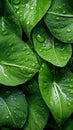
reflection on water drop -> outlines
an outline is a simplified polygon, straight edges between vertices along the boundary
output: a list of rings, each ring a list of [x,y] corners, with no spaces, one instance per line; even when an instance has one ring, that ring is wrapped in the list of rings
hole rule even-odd
[[[73,94],[73,90],[71,90],[70,93]]]
[[[73,85],[70,85],[70,89],[71,87],[72,89]]]
[[[45,38],[44,40],[44,37],[39,34],[37,35],[37,39],[40,43],[44,42]]]
[[[33,10],[33,7],[31,7],[31,10]]]
[[[59,20],[61,18],[57,17],[56,16],[56,20]]]
[[[10,116],[6,116],[6,119],[10,118],[8,117]]]
[[[69,34],[71,31],[71,29],[68,28],[67,31]]]

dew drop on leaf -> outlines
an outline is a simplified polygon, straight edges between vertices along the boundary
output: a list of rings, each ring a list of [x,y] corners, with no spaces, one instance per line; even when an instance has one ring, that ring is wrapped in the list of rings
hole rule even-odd
[[[59,20],[59,17],[56,17],[56,20]]]
[[[63,14],[67,13],[65,12],[67,11],[63,11]]]
[[[71,29],[67,29],[67,32],[70,33],[71,31]]]
[[[8,117],[10,116],[6,116],[6,119],[10,118]]]
[[[73,85],[70,85],[70,89],[71,87],[72,89]]]
[[[13,4],[17,5],[18,4],[20,3],[20,0],[13,0]]]
[[[44,40],[44,37],[39,34],[37,35],[37,39],[40,43],[44,42],[45,38]]]
[[[73,90],[71,90],[70,93],[73,94]]]

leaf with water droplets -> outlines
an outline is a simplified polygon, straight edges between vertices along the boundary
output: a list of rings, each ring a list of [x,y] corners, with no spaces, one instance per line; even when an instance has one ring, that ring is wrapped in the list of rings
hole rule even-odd
[[[16,2],[17,1],[19,0],[13,0],[11,2],[11,4],[15,10],[22,26],[27,35],[29,36],[31,31],[33,28],[40,20],[44,15],[50,6],[52,0],[46,0],[42,2],[42,0],[33,0],[35,1],[31,0],[28,0],[24,1],[26,0],[21,0],[20,3],[19,2],[16,6]],[[18,11],[16,7],[20,7],[19,8]],[[21,18],[20,16],[21,14]],[[44,5],[46,6],[43,6]]]
[[[23,129],[21,130],[43,130],[43,129],[45,126],[47,122],[49,114],[49,110],[48,110],[46,105],[43,100],[40,93],[38,84],[36,79],[32,79],[27,86],[22,89],[24,89],[24,93],[26,93],[27,99],[27,101],[29,105],[29,112],[28,119]]]
[[[36,51],[39,55],[40,57],[56,66],[58,66],[62,67],[66,65],[70,58],[72,54],[72,49],[70,44],[65,44],[55,39],[50,33],[45,26],[43,22],[43,25],[41,21],[33,30],[32,37],[34,45],[34,47]],[[69,29],[68,31],[70,31]]]
[[[68,69],[66,68],[60,69],[62,68],[57,68],[47,65],[49,64],[43,63],[40,70],[39,79],[39,85],[40,91],[44,100],[49,108],[54,118],[58,124],[59,125],[61,125],[66,120],[67,120],[72,113],[73,111],[73,93],[70,92],[73,92],[73,73]],[[72,87],[69,86],[71,86],[72,84]]]
[[[26,44],[19,38],[14,34],[10,35],[4,37],[0,37],[0,82],[1,84],[13,86],[18,85],[24,83],[34,76],[38,71],[39,69],[39,64],[37,59],[35,55],[32,50],[31,50],[27,44]],[[34,62],[34,66],[33,68],[33,64]],[[25,49],[25,50],[23,49],[24,47]]]
[[[27,118],[28,110],[27,102],[25,97],[21,90],[12,88],[11,90],[9,86],[9,88],[7,87],[3,87],[2,85],[2,89],[0,91],[0,128],[4,126],[8,127],[9,128],[19,128],[23,127],[23,126],[25,123]],[[16,97],[16,101],[15,99]],[[19,94],[20,93],[22,94]],[[20,107],[17,107],[18,106]]]
[[[73,43],[73,7],[71,1],[69,0],[63,1],[65,0],[53,0],[52,4],[45,17],[45,19],[44,19],[47,26],[53,35],[59,40],[66,43]],[[60,7],[62,8],[59,8]]]

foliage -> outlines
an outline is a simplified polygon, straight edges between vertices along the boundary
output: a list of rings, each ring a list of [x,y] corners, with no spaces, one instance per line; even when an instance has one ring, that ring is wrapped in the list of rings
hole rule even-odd
[[[72,54],[73,42],[73,6],[71,0],[44,0],[46,1],[38,0],[0,0],[0,88],[1,86],[0,95],[0,130],[13,130],[11,129],[19,130],[46,130],[46,128],[56,130],[73,130],[73,58]]]

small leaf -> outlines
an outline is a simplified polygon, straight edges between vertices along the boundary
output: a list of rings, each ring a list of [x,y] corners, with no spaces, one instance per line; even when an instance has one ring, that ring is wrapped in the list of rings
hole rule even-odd
[[[42,2],[42,0],[33,0],[35,1],[31,0],[25,0],[27,1],[23,0],[20,0],[22,1],[18,0],[18,3],[16,0],[12,0],[14,1],[11,1],[11,3],[15,10],[17,14],[21,24],[24,30],[27,34],[29,36],[32,29],[44,15],[50,6],[51,2],[51,0],[46,0]]]
[[[28,110],[27,103],[25,97],[25,96],[22,92],[21,90],[17,89],[2,88],[0,91],[0,127],[4,127],[5,126],[9,128],[19,128],[23,127],[23,126],[25,123],[27,118]]]
[[[66,68],[62,69],[58,68],[60,69],[56,68],[58,69],[55,68],[53,69],[49,67],[50,66],[45,63],[43,63],[41,68],[40,70],[39,81],[39,85],[41,93],[43,98],[50,110],[54,118],[58,124],[59,125],[60,125],[72,114],[73,110],[73,73],[72,73],[67,69]]]
[[[55,39],[50,33],[45,26],[44,23],[40,22],[33,30],[32,37],[34,45],[34,47],[36,51],[39,55],[40,57],[56,66],[58,66],[62,67],[66,65],[70,58],[72,54],[72,49],[70,44],[65,44]]]
[[[29,112],[28,119],[23,129],[21,130],[43,130],[43,129],[45,126],[47,122],[49,114],[49,109],[48,111],[47,107],[44,102],[41,96],[39,89],[38,84],[36,80],[32,80],[30,84],[24,88],[26,93],[27,93],[27,99],[29,106]]]
[[[45,17],[45,22],[47,26],[53,35],[58,39],[63,42],[68,43],[73,43],[73,9],[72,2],[69,0],[64,1],[66,0],[53,0],[53,1],[50,8],[47,13]]]

